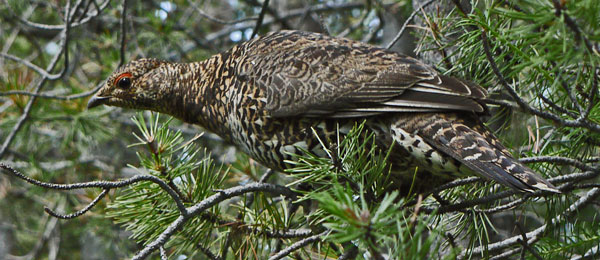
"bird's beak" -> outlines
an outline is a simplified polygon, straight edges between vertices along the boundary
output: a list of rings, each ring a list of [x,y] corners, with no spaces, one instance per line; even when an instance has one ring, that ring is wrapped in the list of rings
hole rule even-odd
[[[90,109],[94,107],[96,107],[100,105],[105,104],[103,103],[111,97],[102,97],[95,95],[89,99],[87,106],[88,109]]]

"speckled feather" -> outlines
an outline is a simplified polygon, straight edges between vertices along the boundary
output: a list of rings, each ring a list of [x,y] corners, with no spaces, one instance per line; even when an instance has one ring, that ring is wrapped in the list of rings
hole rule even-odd
[[[394,145],[390,159],[393,174],[400,190],[411,183],[417,166],[417,190],[424,192],[450,180],[470,174],[478,174],[520,191],[533,191],[539,189],[558,192],[550,183],[514,159],[507,150],[481,123],[478,118],[487,109],[481,101],[486,95],[485,90],[475,84],[439,74],[433,69],[416,59],[356,41],[300,31],[282,31],[265,35],[236,46],[205,61],[187,64],[145,59],[130,62],[117,70],[108,78],[105,86],[90,100],[89,108],[102,104],[163,112],[179,118],[189,123],[200,125],[229,141],[266,166],[278,170],[289,167],[284,161],[292,158],[289,153],[300,154],[300,147],[320,155],[325,155],[311,129],[323,140],[334,141],[338,127],[343,136],[355,124],[365,121],[367,127],[375,133],[378,145],[385,149]],[[130,84],[118,84],[122,77],[130,77]]]

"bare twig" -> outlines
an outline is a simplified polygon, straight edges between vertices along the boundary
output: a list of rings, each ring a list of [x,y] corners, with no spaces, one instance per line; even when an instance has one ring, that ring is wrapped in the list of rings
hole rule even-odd
[[[43,93],[37,93],[25,91],[10,91],[0,92],[0,96],[15,95],[33,96],[33,97],[53,99],[60,100],[67,100],[65,101],[71,100],[88,97],[94,94],[103,86],[105,82],[103,81],[97,85],[92,89],[88,91],[82,93],[65,96],[60,96]]]
[[[223,37],[228,37],[231,32],[243,30],[256,27],[254,26],[257,24],[251,21],[246,22],[238,23],[232,26],[225,27],[221,30],[207,35],[205,38],[208,43],[215,41]],[[353,2],[351,3],[329,4],[325,4],[317,5],[310,7],[310,12],[327,12],[337,10],[343,10],[359,8],[364,7],[364,3],[360,2]],[[306,8],[298,8],[290,11],[286,13],[281,13],[281,19],[289,19],[299,17],[303,15],[306,11]],[[265,17],[264,21],[262,22],[262,26],[270,25],[276,22],[276,19],[269,17]]]
[[[516,241],[522,245],[524,250],[523,252],[526,250],[530,252],[536,259],[540,260],[544,259],[530,246],[529,247],[527,236],[521,224],[517,222],[516,225],[521,235],[522,239],[519,239]]]
[[[161,260],[167,260],[168,258],[166,252],[166,251],[162,245],[159,249],[160,253],[160,256]]]
[[[168,227],[158,238],[149,244],[134,257],[134,259],[142,259],[165,244],[173,233],[180,229],[183,224],[189,219],[200,214],[205,210],[224,200],[251,192],[267,192],[286,196],[294,199],[298,195],[289,188],[283,186],[265,183],[256,183],[225,189],[186,209],[180,199],[176,192],[171,189],[168,184],[157,177],[149,175],[137,175],[128,179],[117,181],[97,181],[81,183],[67,184],[60,184],[48,183],[29,178],[6,164],[0,163],[0,169],[4,169],[5,171],[34,185],[50,189],[67,190],[90,188],[102,188],[106,190],[127,186],[133,183],[141,181],[151,181],[157,184],[170,195],[176,203],[181,215],[173,222]],[[297,230],[293,232],[274,232],[270,235],[285,237],[299,237],[306,236],[311,231]]]
[[[501,106],[506,107],[512,109],[521,109],[517,104],[511,101],[505,100],[496,99],[487,98],[485,99],[481,100],[487,104],[492,104]]]
[[[48,66],[45,74],[42,74],[42,78],[38,82],[34,90],[34,94],[39,94],[43,87],[45,82],[49,79],[46,75],[50,75],[49,72],[53,70],[61,56],[64,54],[64,65],[63,70],[59,73],[59,77],[64,76],[67,70],[69,58],[68,57],[68,53],[69,31],[71,27],[72,16],[74,16],[76,10],[77,10],[83,1],[79,1],[75,6],[75,8],[71,8],[70,1],[68,1],[66,6],[65,15],[65,26],[61,36],[62,46]],[[25,107],[22,114],[6,138],[5,141],[0,149],[0,158],[2,158],[14,138],[25,122],[28,118],[36,98],[34,95],[29,100]]]
[[[535,157],[531,157],[523,158],[519,159],[520,162],[525,163],[532,163],[545,162],[557,164],[564,164],[571,165],[583,171],[591,171],[595,169],[578,160],[570,158],[557,156],[537,156]]]
[[[126,26],[127,6],[127,0],[123,0],[122,5],[122,11],[120,23],[121,30],[120,41],[120,57],[119,66],[123,65],[125,62],[125,58],[126,38]]]
[[[32,22],[28,20],[23,19],[21,16],[16,14],[9,3],[5,0],[4,1],[5,5],[7,6],[13,16],[19,20],[19,21],[27,26],[38,30],[53,31],[60,31],[64,30],[67,26],[66,24],[58,25],[51,25]],[[80,26],[87,23],[92,19],[96,17],[101,14],[104,9],[109,6],[110,0],[107,0],[101,3],[103,4],[98,5],[93,1],[96,8],[95,12],[81,19],[80,18],[78,22],[74,22],[68,25],[73,28]]]
[[[579,27],[573,19],[569,16],[564,8],[563,1],[553,0],[552,1],[556,11],[555,14],[558,17],[562,15],[564,19],[565,24],[575,33],[575,38],[578,42],[582,39],[583,39],[585,47],[589,50],[592,54],[594,51],[593,47],[588,38],[583,35]]]
[[[484,197],[474,199],[461,202],[455,204],[445,205],[438,207],[427,206],[421,208],[422,211],[429,214],[436,212],[436,214],[440,214],[457,211],[461,211],[467,208],[473,207],[473,206],[487,203],[511,196],[519,193],[513,190],[512,190],[508,190],[488,195]],[[548,181],[554,184],[569,182],[564,186],[559,187],[559,190],[566,192],[578,187],[579,186],[573,186],[573,183],[594,178],[600,175],[600,170],[595,169],[590,171],[586,171],[581,173],[575,173],[567,175],[563,175],[548,179]],[[495,212],[513,207],[521,203],[523,203],[526,198],[522,198],[508,204],[499,206],[488,210],[479,210],[477,211],[484,212],[490,211],[490,213]],[[553,194],[549,192],[538,190],[538,191],[524,195],[522,196],[531,197],[538,197]],[[453,182],[454,183],[460,183],[460,180]]]
[[[388,49],[390,48],[400,39],[404,32],[407,26],[412,20],[417,13],[421,11],[422,8],[424,8],[433,2],[435,1],[433,0],[428,0],[428,1],[424,3],[418,8],[416,8],[406,20],[399,31],[393,39],[392,41],[387,44],[385,48]]]
[[[248,21],[252,21],[258,19],[258,16],[254,17],[250,17],[244,18],[228,21],[217,18],[209,15],[205,12],[197,5],[195,1],[188,0],[187,2],[193,7],[200,16],[210,21],[215,23],[227,25],[231,25],[239,23]]]
[[[43,182],[30,178],[9,166],[3,163],[0,163],[0,169],[3,169],[14,176],[24,180],[29,183],[41,187],[58,190],[69,190],[91,188],[101,188],[106,189],[121,188],[140,181],[150,181],[157,184],[170,195],[175,202],[181,214],[186,214],[187,211],[181,200],[175,191],[170,188],[168,184],[156,176],[148,175],[137,175],[127,179],[118,181],[96,181],[80,183],[66,184],[59,184]]]
[[[258,33],[258,31],[262,25],[266,13],[268,8],[269,2],[269,0],[263,0],[263,4],[257,20],[251,36],[250,39],[254,38]]]
[[[4,142],[0,148],[0,158],[2,158],[16,135],[23,125],[28,118],[36,98],[37,97],[33,96],[29,100],[24,109],[23,112],[12,129],[7,136]],[[60,55],[63,50],[56,54],[53,59],[47,67],[46,71],[51,71],[56,65],[59,59]],[[47,79],[46,77],[42,77],[37,83],[37,85],[34,90],[34,93],[39,93],[42,89]]]
[[[212,260],[218,260],[222,259],[222,258],[216,255],[212,252],[211,253],[210,249],[205,247],[201,245],[196,245],[199,250],[208,258]]]
[[[303,247],[311,243],[315,242],[320,241],[322,237],[326,235],[329,231],[325,231],[321,233],[301,240],[294,243],[288,247],[280,251],[276,254],[270,257],[269,260],[277,260],[282,258]]]
[[[39,74],[43,77],[48,80],[55,80],[60,78],[61,77],[60,73],[58,74],[51,74],[47,72],[50,70],[45,70],[27,60],[18,57],[10,54],[4,53],[0,53],[1,57],[9,59],[19,63],[25,66]]]
[[[541,94],[537,96],[545,103],[555,110],[563,114],[569,115],[569,116],[573,118],[577,118],[577,115],[574,113],[558,105],[554,102],[550,100]]]
[[[52,216],[56,218],[65,219],[70,219],[78,217],[84,214],[91,209],[108,193],[109,189],[104,189],[97,197],[84,208],[83,209],[73,213],[66,215],[62,215],[55,212],[49,208],[48,207],[44,207],[45,212]]]

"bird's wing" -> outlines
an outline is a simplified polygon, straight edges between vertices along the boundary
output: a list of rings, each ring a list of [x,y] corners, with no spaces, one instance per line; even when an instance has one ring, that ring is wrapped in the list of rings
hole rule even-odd
[[[478,100],[486,96],[485,90],[478,86],[451,77],[440,75],[434,70],[416,59],[358,42],[309,33],[292,31],[269,34],[255,42],[245,61],[244,71],[239,74],[250,76],[263,92],[266,99],[266,109],[269,115],[275,117],[297,116],[348,117],[364,116],[389,112],[419,112],[453,110],[482,112],[486,109]]]
[[[494,136],[478,124],[472,125],[460,120],[450,119],[443,115],[439,115],[430,119],[431,120],[426,127],[419,130],[419,135],[428,143],[432,146],[464,164],[466,166],[480,175],[517,190],[532,192],[538,189],[559,193],[561,192],[546,180],[530,169],[522,164],[512,157],[506,148],[498,142]]]

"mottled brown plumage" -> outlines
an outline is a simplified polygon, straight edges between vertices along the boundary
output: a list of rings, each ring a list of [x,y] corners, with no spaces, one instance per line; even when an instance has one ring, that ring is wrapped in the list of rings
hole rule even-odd
[[[322,140],[334,141],[337,129],[343,134],[358,122],[366,121],[366,126],[375,133],[379,147],[387,148],[395,143],[390,160],[399,188],[412,182],[414,170],[418,165],[417,184],[419,190],[424,191],[461,176],[475,173],[520,191],[532,191],[539,189],[558,192],[553,186],[530,169],[516,161],[492,134],[484,128],[477,117],[487,110],[481,101],[486,95],[485,90],[474,84],[439,74],[430,67],[413,58],[359,42],[299,31],[281,31],[256,38],[201,62],[185,64],[148,59],[133,61],[116,70],[108,79],[105,86],[89,101],[89,108],[102,104],[131,108],[152,110],[172,115],[189,123],[201,125],[236,145],[265,166],[278,170],[288,167],[284,160],[292,159],[289,153],[300,153],[299,147],[320,155],[325,155],[311,129],[315,129]]]

